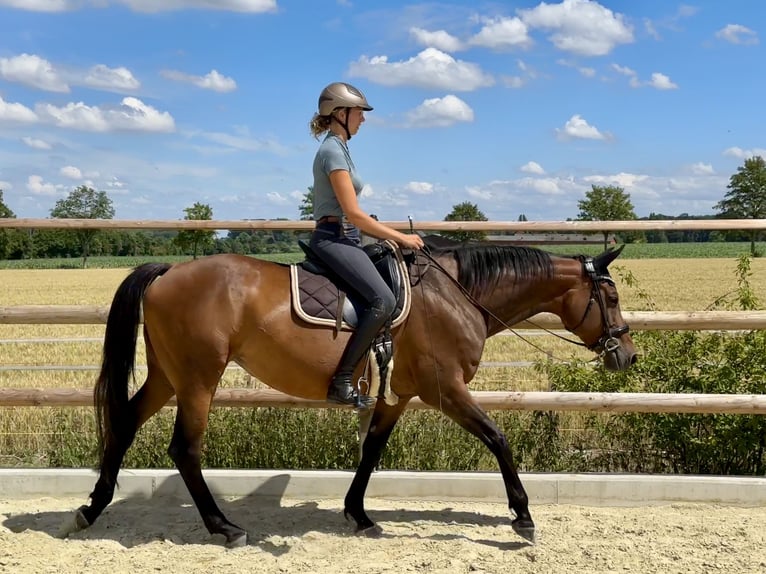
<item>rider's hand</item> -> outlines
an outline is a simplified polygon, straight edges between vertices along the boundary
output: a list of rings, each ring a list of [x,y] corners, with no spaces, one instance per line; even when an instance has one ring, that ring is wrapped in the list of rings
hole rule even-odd
[[[413,234],[400,234],[400,236],[397,240],[397,242],[401,247],[414,250],[418,250],[423,248],[424,244],[423,240],[419,235]]]

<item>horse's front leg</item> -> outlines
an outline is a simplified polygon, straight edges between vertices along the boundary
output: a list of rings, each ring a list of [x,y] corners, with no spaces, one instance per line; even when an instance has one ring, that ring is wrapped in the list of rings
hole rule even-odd
[[[367,516],[364,507],[364,497],[371,475],[379,461],[383,450],[396,424],[407,404],[410,398],[400,398],[398,404],[394,406],[389,406],[379,400],[375,409],[367,435],[362,446],[362,457],[344,501],[344,516],[353,518],[356,523],[356,533],[367,536],[374,537],[382,534],[382,529]]]
[[[475,401],[463,384],[451,388],[441,397],[440,404],[435,405],[464,428],[477,437],[487,446],[497,459],[503,479],[511,511],[515,514],[512,526],[515,532],[533,544],[535,540],[535,526],[528,509],[528,498],[518,474],[505,436],[487,414]]]

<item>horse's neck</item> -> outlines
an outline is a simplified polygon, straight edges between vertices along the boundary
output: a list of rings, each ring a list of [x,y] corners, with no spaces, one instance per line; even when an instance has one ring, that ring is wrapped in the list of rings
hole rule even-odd
[[[563,299],[567,292],[581,284],[582,280],[581,265],[579,261],[566,258],[554,258],[554,273],[552,278],[538,277],[521,280],[511,277],[490,293],[485,294],[481,303],[499,320],[490,321],[490,335],[500,332],[509,326],[522,321],[542,312],[554,313],[560,317],[563,309]]]

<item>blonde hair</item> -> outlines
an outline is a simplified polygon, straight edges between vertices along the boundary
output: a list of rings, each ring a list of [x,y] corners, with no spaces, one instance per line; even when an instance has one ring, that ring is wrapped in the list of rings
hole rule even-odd
[[[309,125],[310,132],[314,138],[318,139],[321,135],[329,130],[332,119],[332,116],[328,115],[325,116],[315,113],[310,122]]]

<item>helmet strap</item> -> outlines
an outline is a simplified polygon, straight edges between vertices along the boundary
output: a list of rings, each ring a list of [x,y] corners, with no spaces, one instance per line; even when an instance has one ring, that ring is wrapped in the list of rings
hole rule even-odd
[[[348,126],[348,121],[351,108],[349,107],[344,108],[346,112],[346,116],[344,121],[339,120],[334,114],[330,117],[334,120],[343,128],[346,133],[347,141],[351,139],[351,135]]]

